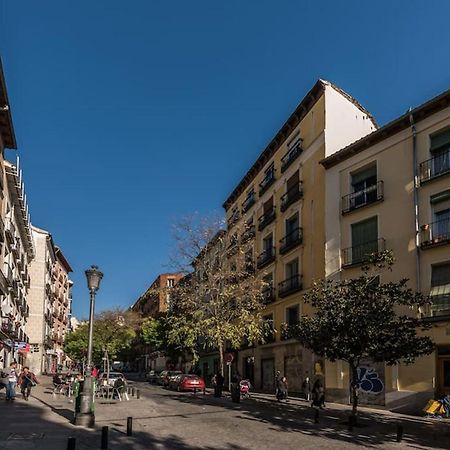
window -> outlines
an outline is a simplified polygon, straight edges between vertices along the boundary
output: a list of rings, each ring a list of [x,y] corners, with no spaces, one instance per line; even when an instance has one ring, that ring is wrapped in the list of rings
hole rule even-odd
[[[297,258],[286,264],[285,269],[286,275],[286,279],[291,279],[297,276],[299,272],[299,263],[298,258]]]
[[[300,316],[299,305],[297,304],[286,308],[286,322],[290,327],[299,323]]]
[[[430,137],[430,152],[433,159],[433,174],[436,176],[446,172],[450,170],[450,129],[448,129],[435,134]]]
[[[273,247],[273,233],[268,234],[263,240],[263,251],[267,252],[271,252]]]
[[[371,166],[363,169],[351,174],[351,190],[353,194],[350,198],[350,204],[348,205],[350,209],[354,209],[360,206],[373,202],[377,200],[377,168],[375,164]]]
[[[430,296],[432,300],[432,311],[433,315],[444,315],[450,314],[450,263],[432,266],[431,287]]]
[[[264,172],[264,177],[260,184],[260,195],[265,192],[270,185],[275,181],[275,167],[273,162]]]
[[[376,216],[358,223],[352,224],[351,228],[352,246],[351,263],[363,262],[366,257],[371,254],[378,251],[378,229],[377,218]]]
[[[299,171],[297,171],[286,181],[286,192],[281,198],[281,210],[284,211],[288,208],[287,207],[296,201],[301,198],[302,194],[301,185],[299,177]]]
[[[273,314],[270,314],[263,316],[264,328],[264,343],[271,343],[275,341],[274,326]]]
[[[174,287],[175,283],[175,279],[171,278],[168,278],[166,282],[167,283],[167,287],[171,288]]]
[[[246,197],[242,205],[244,212],[246,211],[255,203],[256,199],[254,187],[251,187],[247,192]]]
[[[286,235],[290,235],[296,231],[299,227],[299,217],[298,213],[295,213],[294,215],[287,219],[286,218],[285,225],[285,229]]]

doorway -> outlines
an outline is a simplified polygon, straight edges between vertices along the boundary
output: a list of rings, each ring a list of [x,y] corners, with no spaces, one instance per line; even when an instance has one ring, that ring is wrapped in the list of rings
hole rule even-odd
[[[439,396],[450,395],[450,355],[448,356],[438,356],[437,361],[437,392]]]

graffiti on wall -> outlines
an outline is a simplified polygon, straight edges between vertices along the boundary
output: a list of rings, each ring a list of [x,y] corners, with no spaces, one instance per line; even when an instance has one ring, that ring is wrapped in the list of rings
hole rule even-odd
[[[372,394],[378,394],[384,391],[384,384],[382,380],[379,376],[377,372],[374,368],[363,367],[359,367],[357,370],[358,379],[357,379],[356,383],[361,391]]]
[[[373,405],[384,405],[385,401],[385,368],[383,363],[371,361],[370,359],[365,359],[361,361],[360,365],[357,369],[357,381],[360,404]]]

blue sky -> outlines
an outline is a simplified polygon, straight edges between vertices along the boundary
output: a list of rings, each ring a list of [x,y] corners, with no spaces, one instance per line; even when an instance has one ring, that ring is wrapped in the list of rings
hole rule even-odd
[[[131,304],[159,272],[165,271],[171,244],[171,225],[178,217],[197,211],[205,214],[217,210],[251,164],[318,77],[333,81],[359,100],[382,124],[450,87],[449,29],[450,2],[409,0],[364,2],[262,0],[192,1],[135,0],[19,1],[0,0],[0,46],[33,224],[50,230],[73,266],[75,286],[73,312],[81,318],[88,314],[88,296],[83,270],[95,262],[106,273],[98,297],[97,309]]]

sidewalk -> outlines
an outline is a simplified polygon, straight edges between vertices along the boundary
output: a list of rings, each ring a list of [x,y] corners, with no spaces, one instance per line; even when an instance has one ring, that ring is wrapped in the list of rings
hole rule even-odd
[[[51,392],[51,382],[43,375],[40,380],[41,384],[33,388],[32,395],[27,403],[18,394],[14,403],[5,401],[4,389],[0,393],[0,415],[1,419],[0,436],[0,449],[11,449],[66,450],[69,437],[76,437],[76,450],[85,450],[100,449],[101,439],[101,427],[110,423],[98,423],[94,430],[76,427],[70,423],[73,417],[73,405],[67,397],[58,395],[54,397]],[[140,450],[145,448],[131,437],[127,437],[124,432],[110,427],[109,432],[109,449]],[[100,401],[96,404],[98,420],[108,412],[107,407],[112,405],[102,405]]]

